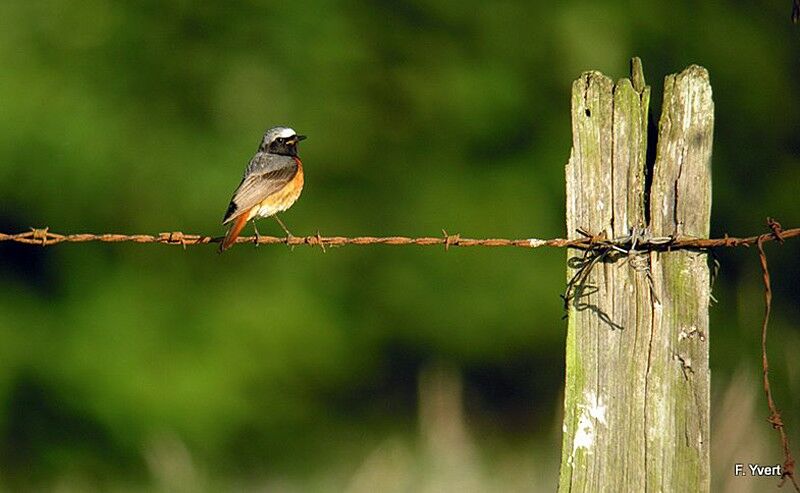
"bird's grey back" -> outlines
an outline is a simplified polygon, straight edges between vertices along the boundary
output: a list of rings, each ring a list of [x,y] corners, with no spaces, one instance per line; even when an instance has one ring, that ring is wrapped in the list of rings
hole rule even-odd
[[[297,165],[296,161],[290,156],[268,153],[269,152],[258,151],[251,160],[246,169],[243,178],[251,174],[259,174],[266,173],[289,167],[296,167]]]

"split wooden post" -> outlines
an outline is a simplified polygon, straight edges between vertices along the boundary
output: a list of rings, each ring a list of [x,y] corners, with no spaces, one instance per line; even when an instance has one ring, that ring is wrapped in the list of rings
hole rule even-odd
[[[710,486],[709,459],[709,411],[708,316],[710,277],[707,252],[685,250],[668,252],[611,253],[595,260],[587,278],[578,281],[568,302],[564,431],[559,487],[560,492],[647,491],[708,491]],[[648,108],[651,90],[645,83],[640,60],[631,61],[631,78],[614,82],[598,72],[587,72],[574,82],[572,90],[573,149],[566,169],[568,238],[578,238],[583,232],[615,238],[636,234],[653,237],[709,237],[711,194],[710,164],[713,133],[713,99],[707,71],[698,65],[666,77],[657,142],[648,142]],[[568,250],[568,281],[593,258],[579,250]],[[648,170],[647,145],[656,146],[655,164]]]

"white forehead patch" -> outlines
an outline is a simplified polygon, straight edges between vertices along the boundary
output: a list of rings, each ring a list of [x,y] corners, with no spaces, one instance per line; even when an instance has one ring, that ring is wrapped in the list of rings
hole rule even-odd
[[[283,128],[277,135],[277,137],[288,138],[293,136],[297,134],[296,133],[292,128]]]

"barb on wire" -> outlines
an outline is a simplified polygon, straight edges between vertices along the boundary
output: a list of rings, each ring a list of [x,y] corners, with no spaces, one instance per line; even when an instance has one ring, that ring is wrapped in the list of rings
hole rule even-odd
[[[612,249],[622,253],[634,251],[661,251],[683,249],[707,249],[719,247],[748,247],[756,244],[762,236],[730,237],[726,234],[723,238],[710,239],[698,238],[644,237],[635,234],[609,240],[604,235],[592,235],[582,230],[584,237],[576,239],[553,238],[544,240],[535,238],[517,239],[488,238],[484,239],[463,238],[460,234],[451,235],[443,230],[443,237],[414,237],[396,236],[382,237],[366,236],[352,237],[312,235],[283,237],[263,236],[239,237],[237,243],[304,245],[326,247],[349,245],[411,245],[424,246],[443,245],[447,249],[451,247],[515,247],[533,249],[544,247],[562,248],[567,247],[587,250],[602,249]],[[124,242],[189,246],[218,243],[224,240],[222,236],[208,236],[189,234],[178,231],[160,233],[156,235],[142,234],[83,233],[75,234],[61,234],[52,232],[46,227],[19,233],[0,233],[0,242],[6,241],[32,245],[48,246],[63,243],[78,243],[95,242],[118,243]],[[781,230],[780,241],[800,236],[800,228]],[[777,241],[776,235],[769,235],[764,241]]]
[[[780,437],[784,460],[779,487],[783,485],[787,479],[790,480],[796,491],[800,493],[800,487],[795,476],[795,460],[792,456],[787,435],[781,414],[774,401],[769,378],[769,365],[766,347],[768,330],[768,325],[771,312],[772,296],[771,283],[767,259],[763,246],[764,242],[774,238],[780,245],[785,241],[781,224],[769,217],[767,222],[772,232],[758,237],[757,244],[763,277],[764,287],[765,311],[762,325],[761,338],[763,385],[770,414],[768,420],[774,429],[778,430]]]

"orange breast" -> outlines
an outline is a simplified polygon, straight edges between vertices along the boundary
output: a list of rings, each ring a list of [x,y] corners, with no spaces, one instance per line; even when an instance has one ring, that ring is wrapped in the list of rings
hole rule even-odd
[[[302,191],[304,183],[304,175],[302,165],[301,165],[292,180],[285,185],[281,190],[269,196],[256,206],[251,209],[250,218],[257,216],[263,217],[267,217],[286,210],[293,205],[300,195]]]

